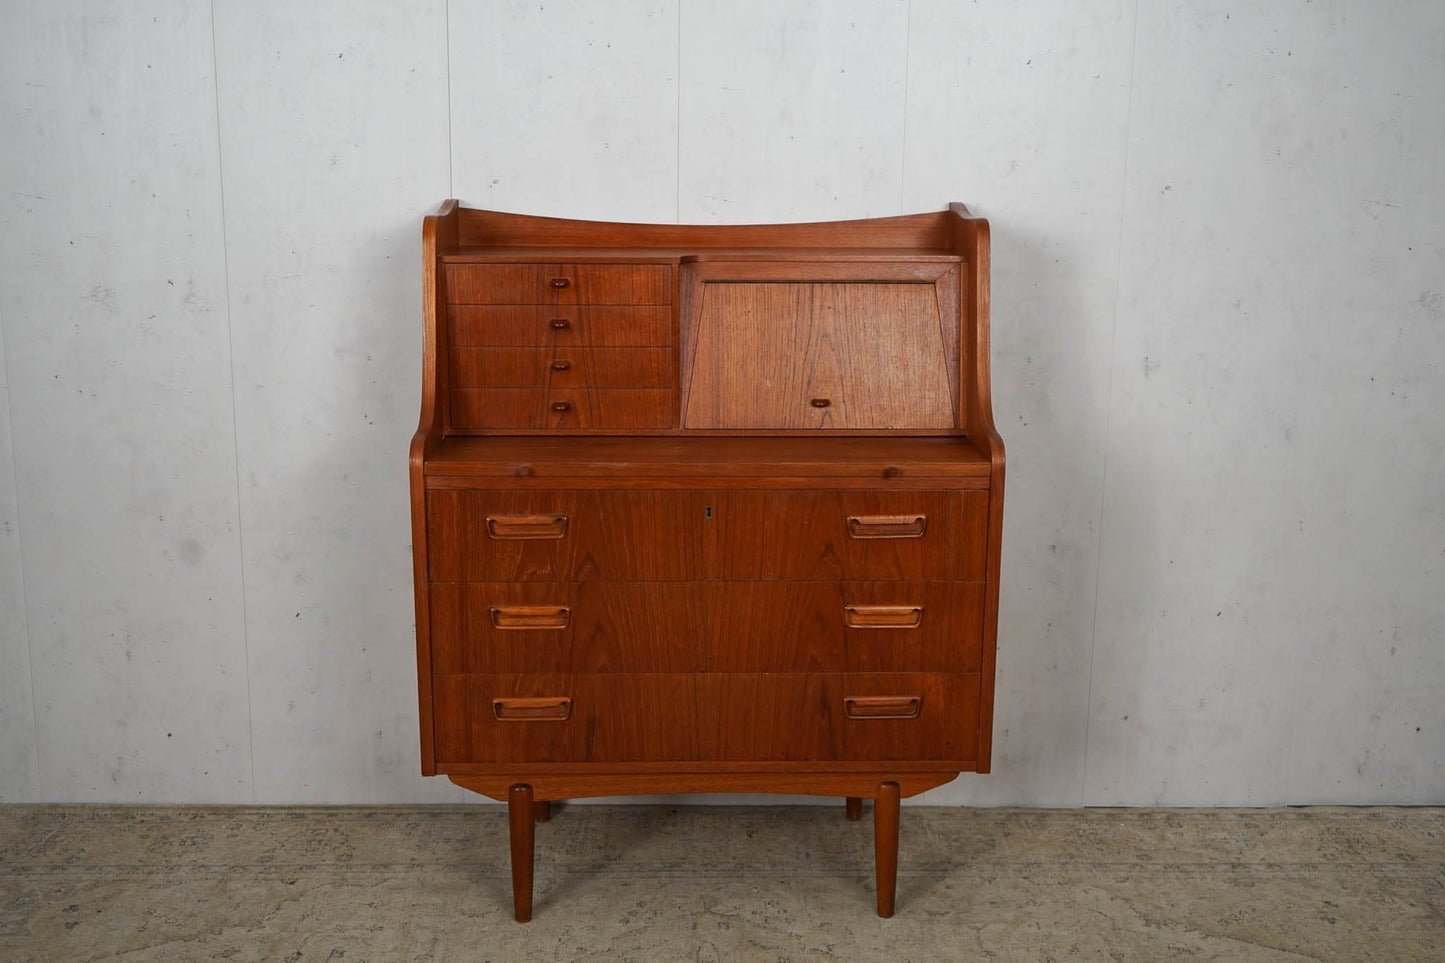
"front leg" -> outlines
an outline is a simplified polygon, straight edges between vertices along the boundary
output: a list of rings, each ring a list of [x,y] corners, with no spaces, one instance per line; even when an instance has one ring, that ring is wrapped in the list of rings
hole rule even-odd
[[[877,892],[877,913],[880,918],[889,918],[894,914],[898,849],[900,804],[900,788],[897,782],[887,781],[879,785],[875,801],[874,817],[875,827],[875,849]]]
[[[528,784],[520,783],[510,786],[508,801],[511,853],[511,865],[515,920],[524,923],[530,921],[532,913],[534,851],[534,825],[535,813],[532,787]]]

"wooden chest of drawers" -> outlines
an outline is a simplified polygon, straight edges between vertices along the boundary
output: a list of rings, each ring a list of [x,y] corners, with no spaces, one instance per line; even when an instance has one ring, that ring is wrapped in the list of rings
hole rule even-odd
[[[421,424],[411,449],[422,770],[510,803],[516,918],[530,918],[534,820],[545,820],[550,800],[622,793],[750,791],[846,795],[850,819],[874,798],[879,914],[893,913],[899,799],[989,766],[1004,461],[988,395],[988,225],[958,205],[937,214],[830,224],[736,227],[600,224],[467,210],[450,201],[423,225],[425,341]]]

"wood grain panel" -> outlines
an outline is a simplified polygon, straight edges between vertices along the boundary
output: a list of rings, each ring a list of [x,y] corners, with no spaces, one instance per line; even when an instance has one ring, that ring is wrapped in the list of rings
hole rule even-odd
[[[434,667],[440,673],[534,672],[564,670],[585,673],[650,672],[977,671],[979,664],[983,590],[982,582],[809,582],[715,581],[707,582],[585,582],[576,585],[540,582],[433,582],[431,598]],[[901,629],[848,628],[843,614],[848,604],[916,605],[922,614],[916,627]],[[496,627],[492,610],[566,605],[570,617],[563,627],[536,630]]]
[[[447,309],[450,331],[450,344],[456,347],[501,346],[551,346],[580,345],[607,346],[669,346],[674,340],[671,310],[666,307],[632,306],[559,305],[554,307],[530,305],[449,305]]]
[[[443,675],[435,681],[437,749],[438,761],[525,762],[691,760],[702,758],[696,721],[698,717],[695,676],[672,674],[569,675],[544,674]],[[490,706],[495,697],[570,697],[570,714],[566,720],[510,721],[497,719]]]
[[[572,388],[589,387],[670,388],[676,386],[674,351],[664,347],[610,348],[554,345],[529,348],[490,347],[486,348],[458,348],[451,351],[452,385],[453,389],[536,387]]]
[[[764,763],[655,763],[641,767],[632,764],[508,765],[453,763],[442,768],[455,785],[504,801],[512,785],[523,778],[541,798],[572,799],[602,796],[683,793],[774,793],[865,797],[877,792],[882,779],[895,780],[905,798],[953,781],[961,771],[972,770],[972,760],[929,761],[923,768],[913,768],[917,764],[895,761],[858,767],[842,763],[811,764],[824,767],[815,771],[802,762]]]
[[[988,492],[589,490],[552,491],[434,490],[428,493],[429,570],[434,580],[478,580],[615,581],[701,579],[884,580],[977,579],[984,569],[988,512]],[[528,514],[562,512],[570,517],[567,537],[555,541],[498,541],[487,537],[485,518],[500,512]],[[917,538],[859,540],[848,535],[847,518],[857,515],[892,515],[918,513],[929,519],[925,536]]]
[[[811,673],[761,674],[734,673],[698,675],[699,727],[704,759],[775,761],[844,759],[843,718],[838,674]]]
[[[479,264],[444,264],[448,301],[453,304],[550,305],[664,305],[672,303],[671,285],[672,269],[670,265],[644,264],[477,263]]]
[[[437,763],[461,761],[520,762],[566,762],[578,759],[575,747],[576,711],[565,720],[514,722],[496,719],[491,700],[500,697],[573,697],[575,702],[575,684],[570,674],[555,672],[531,674],[456,675],[438,674],[433,679],[434,727]]]
[[[546,387],[542,388],[478,388],[456,389],[450,393],[452,425],[459,429],[513,428],[657,428],[676,424],[676,392],[670,389],[639,388]]]
[[[767,493],[763,521],[762,557],[756,577],[799,579],[975,579],[983,577],[988,498],[986,492],[816,492],[784,491]],[[902,516],[923,515],[926,519],[925,535],[917,538],[858,539],[849,535],[848,518],[858,516]]]
[[[857,760],[918,759],[971,759],[976,756],[979,713],[979,679],[977,675],[956,675],[913,673],[860,673],[837,677],[839,702],[850,697],[920,697],[918,717],[909,719],[873,718],[845,718],[843,724],[843,757]]]
[[[457,477],[468,476],[605,478],[608,485],[636,483],[661,477],[691,480],[694,486],[715,478],[811,477],[815,486],[820,480],[856,477],[874,484],[934,478],[952,487],[962,480],[987,479],[991,470],[990,462],[967,439],[931,437],[867,437],[815,435],[801,438],[719,437],[452,437],[443,439],[427,462],[428,473]]]
[[[546,673],[539,674],[441,675],[434,680],[438,763],[653,762],[912,761],[973,759],[978,717],[978,676],[919,673],[848,674],[844,673],[625,673],[605,675]],[[917,696],[920,713],[912,719],[849,719],[843,707],[846,697]],[[492,700],[514,698],[570,699],[568,718],[516,721],[496,718]]]
[[[433,580],[524,581],[620,580],[686,577],[691,567],[684,514],[692,496],[687,493],[648,491],[615,492],[590,490],[552,491],[436,491],[428,495],[429,571]],[[487,536],[486,518],[490,515],[565,514],[569,521],[566,538],[500,541]]]
[[[747,428],[822,428],[842,429],[953,428],[956,420],[950,369],[957,369],[957,356],[943,340],[934,284],[856,283],[714,282],[704,284],[696,318],[684,427],[696,429]]]
[[[985,585],[982,581],[925,582],[845,582],[841,587],[844,604],[869,605],[920,606],[921,616],[916,628],[846,628],[841,631],[846,641],[847,669],[854,672],[884,672],[915,671],[952,673],[977,670],[980,666]]]
[[[548,217],[462,208],[462,244],[467,245],[497,244],[499,239],[523,249],[553,245],[577,245],[599,248],[623,247],[701,249],[765,248],[769,249],[874,247],[890,250],[914,248],[933,249],[946,248],[950,223],[947,211],[829,222],[752,225],[693,225],[611,222]]]
[[[687,582],[583,583],[577,589],[573,670],[583,672],[646,671],[786,672],[793,671],[840,671],[846,668],[845,641],[841,626],[842,591],[838,585],[824,582]]]
[[[459,673],[540,672],[567,670],[571,661],[572,623],[561,629],[530,630],[502,629],[495,626],[490,610],[499,607],[548,605],[573,607],[573,589],[570,585],[542,582],[433,582],[430,586],[430,602],[433,672],[444,674]]]

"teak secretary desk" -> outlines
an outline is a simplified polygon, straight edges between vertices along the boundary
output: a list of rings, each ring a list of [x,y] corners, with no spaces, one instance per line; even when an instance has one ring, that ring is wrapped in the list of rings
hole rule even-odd
[[[534,821],[547,821],[550,800],[618,794],[716,792],[792,793],[846,796],[848,819],[860,818],[862,797],[874,798],[878,915],[893,914],[900,799],[989,767],[1005,451],[992,422],[989,381],[989,226],[966,209],[846,222],[760,226],[692,226],[601,223],[468,210],[449,200],[423,224],[425,342],[420,426],[410,448],[422,771],[509,803],[515,918],[531,918]]]

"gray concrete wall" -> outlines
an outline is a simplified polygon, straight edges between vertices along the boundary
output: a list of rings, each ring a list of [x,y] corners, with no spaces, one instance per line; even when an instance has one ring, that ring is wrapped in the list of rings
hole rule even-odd
[[[0,681],[0,800],[354,803],[459,800],[461,792],[417,775],[405,445],[415,422],[419,374],[419,218],[443,198],[523,213],[673,222],[775,221],[889,215],[964,201],[993,220],[995,412],[1010,453],[994,775],[964,778],[922,798],[933,803],[1057,805],[1445,802],[1445,183],[1445,7],[1438,3],[996,2],[467,3],[424,0],[304,3],[162,0],[151,3],[5,3],[0,17]]]

